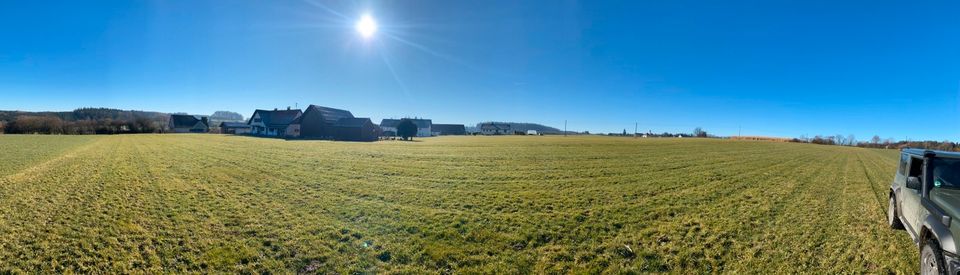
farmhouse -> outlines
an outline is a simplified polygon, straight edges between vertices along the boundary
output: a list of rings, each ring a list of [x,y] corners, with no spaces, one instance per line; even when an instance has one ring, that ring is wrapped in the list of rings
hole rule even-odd
[[[246,134],[251,132],[251,126],[245,123],[241,122],[222,122],[219,126],[221,133],[226,134]]]
[[[174,114],[169,117],[168,126],[171,133],[205,133],[209,131],[209,126],[207,118],[191,115],[184,115]]]
[[[341,119],[348,118],[354,118],[351,112],[344,110],[314,105],[310,105],[291,125],[292,128],[296,128],[299,132],[299,137],[311,139],[336,139],[334,127]]]
[[[481,123],[480,128],[481,134],[486,135],[509,135],[514,133],[511,130],[510,124],[490,122],[486,123]]]
[[[361,118],[345,117],[339,119],[331,128],[333,132],[333,140],[354,141],[377,141],[381,134],[380,128],[376,125],[368,118]]]
[[[465,125],[460,124],[432,124],[432,131],[437,135],[466,135]]]
[[[257,109],[247,122],[251,128],[250,133],[254,135],[277,137],[297,137],[300,133],[299,127],[291,127],[291,125],[298,117],[302,115],[302,111],[298,109],[279,110],[275,109],[273,111]]]
[[[387,136],[397,136],[397,125],[399,124],[400,120],[396,119],[382,119],[380,125],[382,135]]]
[[[432,120],[428,119],[410,119],[417,127],[417,137],[429,137],[434,135],[432,128]],[[398,119],[383,119],[380,125],[382,132],[385,136],[396,136],[397,130],[396,126],[402,121]]]

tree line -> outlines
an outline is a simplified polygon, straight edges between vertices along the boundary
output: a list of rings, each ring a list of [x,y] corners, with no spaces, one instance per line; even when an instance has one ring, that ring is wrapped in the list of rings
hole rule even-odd
[[[68,112],[34,112],[0,111],[0,132],[10,134],[112,134],[135,133],[158,133],[163,131],[167,125],[168,115],[155,112],[130,111],[102,108],[83,108]]]
[[[854,135],[838,135],[829,136],[817,135],[811,138],[804,136],[790,140],[791,142],[808,143],[826,145],[830,145],[853,146],[865,148],[897,149],[910,148],[917,148],[947,151],[960,151],[960,143],[956,143],[948,140],[940,141],[897,141],[892,138],[884,138],[874,135],[870,140],[864,141],[858,141]]]

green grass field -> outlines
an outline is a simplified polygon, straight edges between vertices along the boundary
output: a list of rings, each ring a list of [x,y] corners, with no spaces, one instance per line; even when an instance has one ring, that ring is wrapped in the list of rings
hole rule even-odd
[[[401,273],[537,273],[662,272],[681,273],[736,272],[747,273],[912,273],[917,271],[917,250],[904,232],[885,228],[886,193],[896,165],[896,151],[802,144],[694,139],[643,139],[600,137],[447,137],[408,142],[349,143],[320,141],[294,141],[218,135],[0,136],[0,271],[112,273],[148,272]]]

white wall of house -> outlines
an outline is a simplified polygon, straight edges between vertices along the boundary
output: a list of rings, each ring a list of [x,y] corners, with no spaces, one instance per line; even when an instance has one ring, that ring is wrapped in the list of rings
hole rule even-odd
[[[300,135],[300,131],[301,125],[299,124],[290,124],[287,128],[285,132],[285,136],[290,137],[299,137]]]
[[[418,127],[416,137],[429,137],[437,135],[432,131],[432,127],[422,128]],[[381,130],[385,133],[389,131],[394,133],[398,132],[396,127],[389,127],[381,126]]]
[[[397,129],[398,128],[394,127],[381,126],[382,133],[391,132],[395,134],[397,133]]]
[[[250,134],[251,132],[251,128],[236,128],[232,130],[235,131],[235,134]]]
[[[431,130],[431,127],[427,127],[425,128],[418,128],[417,137],[429,137],[433,134]]]
[[[251,118],[249,124],[251,127],[250,133],[256,135],[267,135],[266,129],[264,124],[262,122],[259,113],[255,113]]]
[[[267,127],[262,121],[259,113],[256,113],[251,117],[249,125],[251,125],[250,134],[256,135],[269,136],[275,136],[282,137],[288,135],[288,127],[284,127],[280,128],[276,127]],[[299,126],[297,126],[295,131],[290,132],[292,133],[296,132],[296,136],[299,136]]]

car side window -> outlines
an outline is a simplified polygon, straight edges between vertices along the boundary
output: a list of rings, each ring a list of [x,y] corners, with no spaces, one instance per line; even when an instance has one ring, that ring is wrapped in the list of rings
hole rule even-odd
[[[922,179],[923,163],[923,159],[914,157],[915,158],[911,158],[908,177],[918,177]]]
[[[901,175],[906,175],[906,169],[908,165],[909,159],[908,155],[904,153],[905,154],[901,154],[901,155],[898,172]]]

